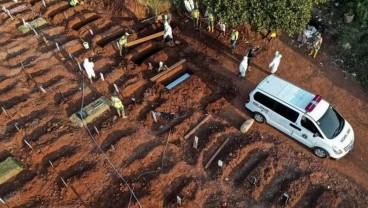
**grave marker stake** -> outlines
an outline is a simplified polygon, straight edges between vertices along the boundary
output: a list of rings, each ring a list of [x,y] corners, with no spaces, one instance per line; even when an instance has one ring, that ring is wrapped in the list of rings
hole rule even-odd
[[[0,199],[1,203],[6,204],[4,200],[0,197]]]
[[[116,84],[113,84],[114,87],[117,92],[120,92]]]
[[[97,134],[101,134],[100,133],[96,126],[94,126],[94,128]]]
[[[180,206],[182,203],[182,199],[178,196],[176,196],[177,202]]]
[[[58,51],[60,52],[60,48],[58,43],[55,43],[56,46]]]
[[[29,146],[33,151],[33,147],[27,142],[28,141],[24,139],[23,141],[27,144],[28,148]]]
[[[101,72],[100,74],[101,80],[104,81],[105,81],[104,76]]]
[[[196,135],[194,138],[193,148],[196,149],[198,148],[198,145],[199,139]]]

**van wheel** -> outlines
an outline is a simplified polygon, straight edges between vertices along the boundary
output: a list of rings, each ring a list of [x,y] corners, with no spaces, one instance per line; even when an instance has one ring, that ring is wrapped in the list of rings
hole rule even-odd
[[[317,157],[322,158],[327,158],[329,156],[327,151],[321,148],[317,147],[315,148],[314,149],[314,153]]]
[[[260,123],[264,123],[265,121],[265,117],[261,114],[257,112],[255,112],[254,114],[253,112],[253,117],[256,121]]]

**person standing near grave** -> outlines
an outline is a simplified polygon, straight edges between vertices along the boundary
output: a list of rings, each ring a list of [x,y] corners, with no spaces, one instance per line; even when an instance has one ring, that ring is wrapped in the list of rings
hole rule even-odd
[[[122,52],[124,48],[125,54],[128,50],[127,49],[128,40],[127,39],[129,34],[127,33],[126,33],[119,39],[118,43],[120,48],[120,56],[122,56]]]
[[[157,72],[160,73],[160,72],[165,70],[169,68],[165,65],[164,64],[164,63],[160,61],[159,64],[159,68],[158,66]]]
[[[165,22],[164,25],[164,33],[162,42],[163,41],[167,40],[165,39],[168,38],[169,38],[170,41],[174,40],[173,39],[172,29],[168,22]]]
[[[115,91],[112,96],[111,98],[112,106],[116,108],[117,112],[119,117],[126,118],[128,117],[125,114],[124,106],[122,102],[118,96],[116,91]]]
[[[94,63],[89,61],[88,58],[85,58],[84,61],[83,66],[85,69],[88,77],[91,83],[93,83],[92,77],[94,78],[96,77],[93,67],[94,67]]]

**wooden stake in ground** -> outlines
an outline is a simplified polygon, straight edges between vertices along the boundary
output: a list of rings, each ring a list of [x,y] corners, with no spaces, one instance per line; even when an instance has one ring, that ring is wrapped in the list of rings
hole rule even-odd
[[[94,126],[94,128],[97,134],[101,134],[100,133],[96,126]]]
[[[60,52],[60,48],[58,43],[55,43],[56,46],[58,51]]]
[[[6,204],[4,200],[1,198],[0,197],[0,202],[4,204]]]
[[[208,120],[211,118],[211,114],[210,114],[204,119],[194,128],[187,134],[184,136],[184,139],[187,139],[188,138],[201,126]]]
[[[120,92],[116,84],[113,84],[114,88],[115,88],[116,92]]]
[[[205,166],[205,169],[207,169],[214,159],[219,153],[227,143],[230,139],[231,138],[227,138],[225,141],[214,154],[210,159]]]
[[[194,137],[193,148],[195,149],[199,148],[198,147],[199,138],[196,136]]]
[[[100,74],[100,77],[102,81],[105,81],[104,76],[101,72]]]
[[[157,123],[157,119],[156,115],[154,111],[151,111],[152,116],[155,122]]]
[[[177,202],[180,206],[182,203],[182,199],[178,196],[176,196]]]

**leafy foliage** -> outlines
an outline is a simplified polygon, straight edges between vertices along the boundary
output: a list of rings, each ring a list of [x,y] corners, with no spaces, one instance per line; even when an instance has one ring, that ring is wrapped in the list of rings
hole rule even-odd
[[[267,29],[275,30],[277,29],[281,29],[290,35],[298,32],[303,29],[309,20],[312,9],[315,4],[326,2],[328,0],[249,0],[203,0],[203,5],[211,8],[216,16],[220,17],[223,20],[233,26],[245,23],[250,23],[256,30]]]
[[[359,21],[362,27],[364,27],[368,26],[368,1],[366,0],[357,0],[356,3],[356,11],[358,18]]]

